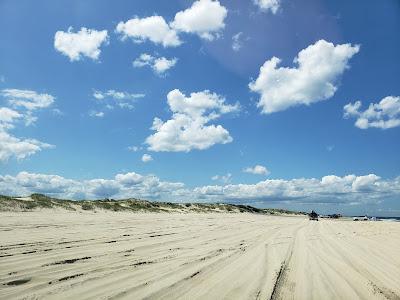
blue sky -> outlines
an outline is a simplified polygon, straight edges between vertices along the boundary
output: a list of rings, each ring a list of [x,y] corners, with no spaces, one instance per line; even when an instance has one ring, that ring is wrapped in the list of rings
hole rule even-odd
[[[400,5],[398,1],[294,1],[290,0],[192,1],[2,1],[0,8],[0,193],[19,195],[40,192],[71,198],[138,197],[160,200],[191,201],[226,201],[307,210],[315,207],[322,211],[339,211],[351,214],[365,213],[387,215],[400,215],[400,83]]]

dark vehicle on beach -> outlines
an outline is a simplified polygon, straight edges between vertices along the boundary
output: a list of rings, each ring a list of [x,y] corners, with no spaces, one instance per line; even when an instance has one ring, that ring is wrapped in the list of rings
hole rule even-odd
[[[332,214],[327,216],[330,218],[337,219],[342,217],[342,215],[340,214]]]
[[[310,214],[309,215],[309,220],[313,220],[318,221],[318,214],[314,211],[312,210]]]

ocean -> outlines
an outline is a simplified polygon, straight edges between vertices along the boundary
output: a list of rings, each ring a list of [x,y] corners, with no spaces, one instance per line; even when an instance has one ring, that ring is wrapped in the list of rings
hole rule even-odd
[[[389,221],[400,222],[400,217],[375,217],[379,220]]]

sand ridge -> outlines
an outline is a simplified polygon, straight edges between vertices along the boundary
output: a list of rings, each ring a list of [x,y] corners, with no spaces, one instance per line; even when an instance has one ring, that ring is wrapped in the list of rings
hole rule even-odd
[[[231,214],[127,213],[123,212],[85,213],[42,210],[22,213],[12,212],[0,212],[0,299],[38,298],[43,299],[400,299],[400,223],[380,222],[355,222],[339,220],[322,220],[314,223],[303,216],[270,216],[246,213]]]

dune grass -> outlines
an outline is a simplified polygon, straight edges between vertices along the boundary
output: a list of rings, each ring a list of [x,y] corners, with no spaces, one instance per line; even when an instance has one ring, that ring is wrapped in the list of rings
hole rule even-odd
[[[189,212],[204,213],[212,212],[219,213],[223,212],[228,213],[244,213],[267,214],[271,215],[278,214],[303,214],[305,213],[280,209],[262,208],[258,208],[247,205],[223,203],[183,203],[161,202],[155,202],[133,198],[129,199],[116,200],[110,199],[88,200],[69,200],[50,197],[43,194],[35,193],[29,197],[23,198],[0,195],[0,211],[30,211],[40,209],[63,209],[73,211],[112,211],[117,212],[121,211],[130,212],[181,212],[185,213]]]

